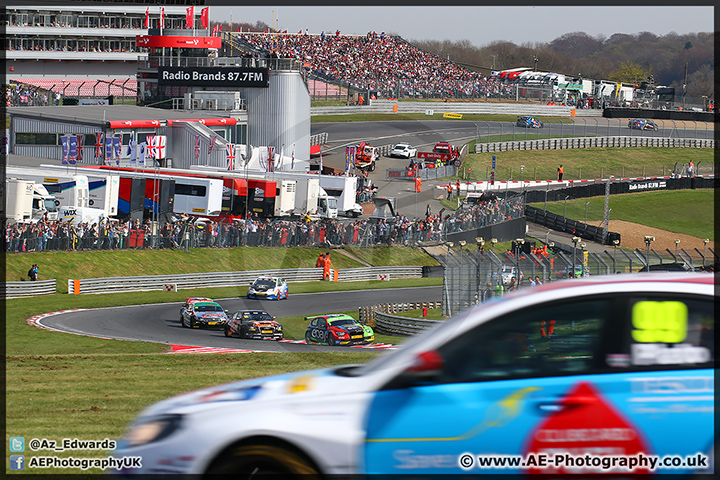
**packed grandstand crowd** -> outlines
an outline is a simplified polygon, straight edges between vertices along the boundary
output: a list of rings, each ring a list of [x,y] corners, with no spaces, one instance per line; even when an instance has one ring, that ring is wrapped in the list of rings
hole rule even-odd
[[[74,225],[70,222],[42,221],[33,224],[21,223],[9,223],[6,227],[6,247],[8,252],[13,253],[65,250],[101,250],[139,248],[180,248],[259,246],[267,247],[292,246],[348,245],[369,246],[380,244],[412,245],[442,242],[448,233],[471,230],[521,216],[523,212],[523,200],[498,198],[478,205],[469,205],[447,215],[433,214],[428,210],[424,218],[410,218],[402,214],[394,222],[381,219],[360,219],[350,222],[338,220],[313,221],[302,219],[292,221],[251,218],[234,220],[230,222],[196,221],[186,217],[166,222],[162,225],[156,238],[151,237],[152,221],[130,221],[105,220],[99,223]]]
[[[493,96],[510,97],[511,87],[416,47],[397,37],[371,32],[364,36],[342,35],[337,31],[331,34],[292,34],[244,33],[238,34],[240,39],[257,48],[281,58],[293,58],[301,61],[314,71],[329,78],[346,81],[358,89],[376,91],[381,95],[426,96],[460,97],[465,96]]]

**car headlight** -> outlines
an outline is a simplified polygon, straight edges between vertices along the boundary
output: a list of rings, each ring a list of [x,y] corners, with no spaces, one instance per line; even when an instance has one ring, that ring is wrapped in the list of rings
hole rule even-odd
[[[169,436],[181,426],[183,416],[175,414],[170,415],[165,415],[150,419],[143,423],[137,424],[130,428],[126,434],[125,439],[130,447],[139,446],[158,441]]]

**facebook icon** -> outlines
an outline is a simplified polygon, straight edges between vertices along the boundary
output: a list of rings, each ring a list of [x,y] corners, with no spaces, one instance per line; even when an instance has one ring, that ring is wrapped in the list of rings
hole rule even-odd
[[[13,470],[24,470],[25,464],[25,462],[24,455],[11,455],[10,458],[10,469]]]

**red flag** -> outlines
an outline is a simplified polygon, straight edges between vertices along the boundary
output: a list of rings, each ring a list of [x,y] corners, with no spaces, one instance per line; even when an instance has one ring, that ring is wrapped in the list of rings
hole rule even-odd
[[[212,32],[212,37],[220,36],[221,26],[221,24],[217,24],[213,27]]]
[[[144,28],[149,28],[150,24],[149,17],[149,6],[146,10],[145,19]]]
[[[159,26],[161,29],[164,28],[165,11],[163,6],[163,8],[161,8],[160,22],[160,26]]]
[[[201,26],[203,29],[207,29],[209,25],[209,21],[208,23],[209,17],[209,7],[206,7],[201,10]]]
[[[194,28],[194,6],[193,6],[186,8],[186,28],[190,29]]]

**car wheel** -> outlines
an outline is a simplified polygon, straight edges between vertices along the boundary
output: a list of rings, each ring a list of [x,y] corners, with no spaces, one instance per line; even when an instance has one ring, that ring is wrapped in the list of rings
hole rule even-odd
[[[224,335],[227,337],[232,337],[232,333],[227,325],[226,327],[225,325],[224,330]]]
[[[196,325],[195,318],[196,317],[192,316],[191,315],[189,324],[191,328],[195,328]]]
[[[305,336],[305,340],[306,344],[311,344],[313,343],[309,332],[307,331],[306,330]]]
[[[313,475],[315,479],[319,477],[318,469],[306,458],[298,453],[278,446],[259,444],[261,445],[243,445],[229,449],[224,456],[212,464],[207,472],[210,476],[220,474],[230,474],[245,478],[261,478],[266,475],[273,474],[278,476],[304,476]]]
[[[185,321],[183,316],[181,316],[180,319],[180,323],[182,327],[186,327]]]
[[[370,165],[369,170],[370,172],[374,172],[375,170],[375,165],[374,163]]]

